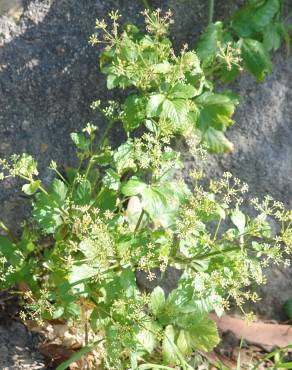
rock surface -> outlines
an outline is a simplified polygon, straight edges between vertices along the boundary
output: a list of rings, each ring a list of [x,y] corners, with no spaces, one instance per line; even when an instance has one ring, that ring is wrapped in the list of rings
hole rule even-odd
[[[135,21],[141,24],[142,1],[114,0],[89,0],[85,1],[71,0],[1,0],[0,13],[0,157],[16,153],[28,152],[38,159],[42,178],[48,183],[53,176],[46,167],[52,158],[62,165],[71,165],[74,161],[74,151],[68,133],[79,130],[89,121],[96,123],[103,129],[103,119],[93,114],[88,106],[96,98],[108,99],[117,93],[106,91],[104,77],[100,74],[98,66],[98,51],[90,46],[87,41],[94,28],[95,18],[104,18],[109,10],[119,8],[124,21]],[[292,58],[285,58],[284,51],[276,55],[274,71],[264,83],[257,84],[251,76],[243,75],[233,86],[243,99],[235,117],[237,124],[229,130],[228,135],[235,145],[235,152],[231,155],[210,157],[206,172],[218,176],[226,169],[250,184],[252,196],[272,195],[292,208]],[[206,1],[194,0],[159,0],[150,2],[153,7],[171,8],[174,13],[175,23],[171,35],[177,50],[186,41],[191,47],[206,24]],[[259,308],[260,312],[267,317],[280,317],[282,301],[292,296],[292,269],[283,271],[277,268],[269,271],[270,278],[268,285],[262,290],[263,301]],[[2,182],[0,194],[1,218],[10,226],[14,226],[28,214],[28,202],[22,198],[14,180]],[[216,19],[225,17],[244,1],[225,0],[216,2]],[[0,330],[0,346],[9,344],[13,326],[6,331]],[[0,368],[18,369],[8,348],[8,352],[9,365],[3,363],[1,354]],[[119,140],[119,133],[115,132],[115,141]]]
[[[44,363],[42,357],[38,353],[33,342],[33,337],[21,323],[16,321],[9,321],[9,325],[5,326],[0,326],[0,370],[32,370],[45,369]]]

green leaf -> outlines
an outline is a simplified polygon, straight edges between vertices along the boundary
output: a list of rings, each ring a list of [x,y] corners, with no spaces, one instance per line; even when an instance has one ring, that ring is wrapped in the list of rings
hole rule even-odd
[[[190,336],[193,350],[197,349],[202,350],[207,352],[212,350],[219,342],[220,340],[215,322],[207,316],[201,315],[197,313],[182,315],[178,315],[175,322],[178,327],[188,332]]]
[[[85,257],[91,260],[97,256],[98,255],[98,251],[96,249],[96,245],[93,240],[92,240],[88,238],[83,240],[79,243],[78,249],[83,253]]]
[[[170,226],[174,223],[174,214],[169,203],[168,202],[167,198],[159,188],[152,187],[146,187],[141,195],[142,195],[142,206],[144,210],[148,213],[151,219],[166,228]]]
[[[73,199],[76,204],[81,205],[85,205],[90,203],[91,197],[91,193],[92,191],[90,182],[86,179],[83,179],[81,183],[79,183],[73,193]]]
[[[190,84],[186,85],[181,83],[177,83],[171,90],[169,96],[172,99],[189,99],[195,96],[197,92],[197,90],[191,85]]]
[[[9,239],[7,237],[1,236],[0,237],[0,256],[4,256],[7,260],[10,265],[15,266],[16,266],[21,263],[23,257],[21,252],[17,249],[16,245]]]
[[[85,152],[89,151],[90,145],[90,139],[83,134],[79,133],[71,133],[71,135],[70,135],[72,140],[78,149]]]
[[[155,117],[160,115],[162,108],[162,104],[165,99],[166,99],[164,95],[160,94],[151,95],[146,107],[146,111],[147,117]]]
[[[221,131],[217,130],[212,127],[209,127],[205,132],[202,137],[203,140],[207,146],[208,150],[212,153],[220,154],[232,152],[234,148],[233,144],[229,141]]]
[[[285,369],[292,369],[292,362],[287,362],[285,363],[276,363],[275,365],[275,369],[280,369],[278,368]]]
[[[229,126],[233,124],[233,120],[231,118],[235,110],[235,106],[238,104],[238,100],[234,96],[230,96],[229,93],[223,94],[215,94],[208,92],[206,92],[196,99],[196,102],[200,108],[200,112],[198,121],[198,125],[201,131],[206,131],[210,126],[218,130],[224,130],[226,126]]]
[[[155,326],[150,320],[148,321],[145,320],[144,328],[136,335],[136,337],[138,341],[148,353],[152,353],[155,348],[157,344],[157,342],[155,336],[156,327]]]
[[[151,132],[152,132],[156,135],[158,135],[160,130],[159,129],[159,128],[154,120],[150,119],[146,119],[144,122],[145,127]]]
[[[168,365],[175,365],[178,363],[178,359],[176,354],[174,350],[175,331],[172,325],[168,325],[165,329],[164,337],[162,345],[162,349],[163,361]]]
[[[133,144],[129,139],[128,141],[120,146],[114,153],[113,157],[115,164],[116,169],[118,173],[118,174],[122,175],[125,171],[132,170],[136,171],[136,166],[133,157],[133,148],[134,148]]]
[[[234,210],[231,215],[231,220],[232,222],[237,228],[241,235],[242,233],[243,235],[245,228],[246,222],[246,218],[244,214],[243,214],[238,208]]]
[[[94,276],[98,273],[98,270],[97,269],[92,267],[87,264],[83,264],[79,265],[73,265],[69,276],[69,282],[70,284],[74,284],[82,280],[86,280]]]
[[[263,44],[256,40],[250,39],[242,39],[241,42],[242,58],[245,66],[247,70],[255,76],[258,81],[262,81],[265,78],[266,74],[271,73],[272,69],[272,64],[269,56],[265,49]]]
[[[129,180],[129,181],[122,185],[121,190],[122,193],[126,196],[133,196],[138,194],[142,194],[145,189],[146,189],[147,185],[143,182],[135,178],[133,178]]]
[[[83,356],[84,356],[92,351],[98,344],[101,340],[99,340],[95,342],[84,347],[73,355],[69,359],[58,366],[56,370],[65,370],[73,363],[77,361]]]
[[[235,31],[240,37],[250,37],[254,34],[264,31],[265,27],[269,25],[280,9],[280,4],[279,0],[265,0],[261,5],[249,3],[248,5],[242,8],[233,16],[232,23],[232,27]]]
[[[101,166],[105,166],[110,164],[112,161],[112,152],[109,147],[106,147],[104,150],[104,151],[97,155],[92,156],[92,161],[93,161]]]
[[[286,315],[290,321],[291,319],[292,321],[292,299],[290,299],[286,301],[283,306],[283,310]]]
[[[64,307],[60,306],[56,308],[53,313],[52,317],[53,319],[57,319],[61,317],[62,317],[62,316],[64,313]]]
[[[159,313],[163,310],[165,303],[165,294],[162,288],[158,286],[152,291],[150,298],[150,308],[154,315],[159,315]]]
[[[223,29],[223,25],[222,22],[217,22],[209,25],[206,30],[202,35],[198,43],[197,48],[197,53],[200,59],[203,60],[212,57],[216,55],[218,51],[220,43],[222,40]]]
[[[20,157],[15,163],[14,167],[16,171],[17,174],[22,175],[28,178],[32,178],[34,175],[38,175],[37,163],[32,156],[25,153],[23,153]]]
[[[192,340],[191,336],[189,332],[184,330],[180,330],[178,338],[176,343],[178,348],[184,357],[185,356],[190,356],[192,353]]]
[[[118,173],[117,173],[112,169],[108,169],[105,174],[103,178],[103,184],[109,189],[117,191],[120,187],[121,183],[120,182],[120,177]]]
[[[177,99],[173,100],[165,99],[163,103],[162,110],[163,115],[175,123],[179,124],[183,124],[186,119],[187,114],[189,110],[188,107],[187,103],[185,99]]]
[[[128,96],[124,104],[124,114],[123,121],[124,127],[127,132],[130,132],[135,129],[138,128],[145,118],[146,114],[145,110],[146,100],[144,97],[142,97],[135,95],[131,95],[129,96]]]
[[[125,293],[126,297],[131,298],[129,297],[133,297],[137,294],[138,288],[137,290],[136,278],[134,272],[129,268],[124,268],[121,273],[119,279],[120,286],[122,287]]]
[[[68,189],[66,185],[62,181],[58,179],[54,179],[48,190],[48,194],[40,193],[37,194],[34,202],[33,203],[33,211],[32,213],[34,218],[39,224],[41,228],[44,232],[49,234],[55,232],[58,227],[63,223],[62,212]]]
[[[164,61],[164,62],[157,64],[153,65],[153,69],[154,73],[156,73],[167,74],[171,69],[171,65],[168,61]]]
[[[107,210],[115,210],[116,206],[117,196],[117,192],[114,190],[106,188],[108,187],[103,187],[98,194],[98,195],[95,202],[95,206],[101,210],[103,212]]]
[[[275,51],[279,49],[281,45],[282,37],[281,38],[280,28],[279,24],[271,24],[266,27],[264,34],[263,43],[264,48],[268,51]]]
[[[32,195],[39,189],[41,182],[40,180],[35,180],[28,184],[26,184],[22,186],[22,190],[25,194],[30,195]]]

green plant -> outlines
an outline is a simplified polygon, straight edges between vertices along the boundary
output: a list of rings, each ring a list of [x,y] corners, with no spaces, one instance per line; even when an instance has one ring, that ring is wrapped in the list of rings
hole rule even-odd
[[[172,14],[161,15],[160,11],[145,12],[147,34],[142,33],[136,26],[129,24],[120,32],[118,12],[111,12],[111,28],[103,21],[97,21],[96,28],[103,31],[103,38],[96,34],[91,37],[91,44],[102,42],[107,45],[101,56],[101,70],[107,77],[108,88],[127,89],[128,95],[122,104],[112,101],[104,108],[100,101],[92,103],[92,108],[101,111],[108,120],[108,127],[98,141],[96,125],[88,124],[81,133],[73,133],[71,137],[76,147],[80,162],[78,168],[69,168],[63,175],[54,161],[49,167],[57,175],[47,190],[38,177],[37,162],[27,154],[13,156],[8,160],[1,160],[2,171],[1,178],[19,177],[25,181],[22,190],[33,197],[32,220],[24,224],[22,236],[18,241],[4,225],[0,225],[8,237],[0,237],[1,284],[4,289],[22,285],[23,298],[27,303],[27,315],[40,321],[51,319],[64,320],[84,334],[84,348],[74,356],[73,361],[97,347],[102,368],[113,369],[169,369],[178,364],[183,369],[193,369],[187,362],[194,350],[210,351],[219,341],[216,325],[207,315],[214,309],[219,316],[233,301],[243,310],[245,300],[257,300],[257,295],[249,290],[251,283],[265,283],[262,268],[270,263],[289,264],[283,253],[290,254],[292,245],[292,212],[285,210],[283,204],[266,197],[262,203],[255,198],[252,202],[258,214],[253,219],[241,210],[244,195],[248,189],[246,184],[226,173],[221,180],[215,181],[204,187],[201,183],[203,176],[201,171],[191,171],[188,186],[181,173],[183,166],[180,152],[175,145],[177,137],[185,141],[194,156],[204,155],[205,150],[220,153],[232,150],[232,145],[223,134],[233,122],[232,118],[238,98],[229,91],[217,93],[209,77],[214,75],[214,62],[201,62],[196,52],[184,48],[177,57],[167,36]],[[155,280],[155,272],[160,271],[162,277],[169,266],[184,271],[176,286],[167,296],[159,285],[149,294],[138,289],[135,273],[140,270],[146,272],[148,280]],[[239,49],[228,43],[216,55],[220,68],[239,67]],[[113,149],[110,144],[110,131],[122,122],[127,139],[119,146]],[[269,222],[272,218],[281,223],[278,235],[272,234]],[[50,236],[51,244],[45,247],[41,241],[44,236]],[[202,40],[198,48],[203,50]]]
[[[222,22],[210,23],[200,40],[198,45],[197,52],[202,62],[202,67],[205,73],[209,76],[210,72],[217,78],[224,82],[229,82],[238,76],[241,69],[240,63],[228,63],[228,59],[234,60],[234,50],[238,50],[242,62],[242,67],[252,74],[258,81],[262,81],[268,73],[272,71],[271,53],[279,49],[284,40],[288,55],[290,51],[290,38],[289,33],[292,24],[288,24],[289,15],[285,20],[283,15],[284,7],[284,1],[278,0],[248,0],[246,5],[237,11],[231,18],[226,27]],[[214,4],[211,3],[209,9],[209,20],[212,20]],[[224,60],[223,66],[219,64],[220,59]]]

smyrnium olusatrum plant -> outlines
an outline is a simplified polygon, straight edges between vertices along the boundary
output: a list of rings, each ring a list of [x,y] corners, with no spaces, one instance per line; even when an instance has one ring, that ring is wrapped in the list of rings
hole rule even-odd
[[[184,139],[193,155],[201,155],[206,151],[221,153],[232,151],[232,145],[223,134],[233,122],[232,116],[239,99],[229,91],[217,93],[196,52],[183,48],[179,55],[175,54],[167,36],[171,18],[170,12],[163,16],[159,10],[152,13],[145,12],[146,34],[130,23],[120,30],[118,13],[114,12],[109,15],[111,26],[104,21],[96,21],[97,34],[91,37],[91,44],[104,43],[105,48],[101,56],[101,70],[107,77],[108,88],[130,89],[124,102],[111,101],[106,107],[99,100],[93,103],[91,108],[101,111],[108,120],[104,135],[97,135],[97,127],[89,123],[82,132],[71,134],[80,164],[75,168],[68,168],[65,174],[60,172],[56,163],[51,161],[50,168],[57,175],[47,190],[38,177],[37,163],[29,154],[15,155],[8,160],[1,160],[2,171],[1,178],[18,177],[26,181],[22,188],[25,194],[33,196],[32,209],[32,220],[24,225],[21,240],[16,240],[4,224],[0,224],[7,236],[0,237],[1,286],[7,290],[25,283],[24,299],[27,303],[21,317],[38,320],[39,324],[50,319],[58,319],[79,330],[85,337],[80,356],[97,348],[98,355],[93,368],[110,369],[170,369],[177,365],[183,369],[193,369],[187,362],[196,350],[209,351],[220,342],[216,326],[209,316],[211,310],[220,316],[231,304],[236,304],[249,319],[252,315],[244,312],[244,303],[249,300],[256,301],[258,297],[250,288],[251,284],[265,284],[263,268],[272,263],[288,265],[292,244],[292,212],[285,210],[283,204],[267,197],[262,202],[254,198],[252,202],[258,215],[250,217],[241,210],[248,186],[227,172],[220,180],[210,182],[209,186],[202,186],[203,173],[199,170],[189,172],[188,184],[181,174],[184,167],[180,153],[175,145],[177,138]],[[175,288],[166,294],[157,279],[157,286],[150,294],[139,290],[135,272],[144,271],[149,281],[156,279],[155,272],[160,271],[162,277],[169,267],[180,269],[182,273]],[[217,56],[221,67],[228,69],[240,65],[240,48],[228,40],[220,46]],[[110,144],[111,130],[122,123],[127,139],[115,149]],[[280,223],[279,234],[273,235],[269,222],[272,218]],[[42,242],[43,236],[50,237],[51,243],[46,247]]]

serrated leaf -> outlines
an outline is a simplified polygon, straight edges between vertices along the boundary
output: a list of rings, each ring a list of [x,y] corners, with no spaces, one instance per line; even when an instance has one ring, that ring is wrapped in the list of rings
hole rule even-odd
[[[183,124],[186,119],[187,114],[189,110],[188,107],[187,103],[185,99],[177,99],[171,100],[166,98],[163,102],[162,108],[162,112],[165,117],[169,119],[173,122],[177,124]]]
[[[202,137],[204,143],[207,145],[208,151],[219,154],[228,153],[232,152],[234,148],[233,144],[225,137],[224,133],[211,127],[205,131],[205,132]]]
[[[40,180],[35,180],[28,184],[26,184],[22,186],[22,190],[25,194],[30,195],[32,195],[39,189],[41,182]]]
[[[208,92],[201,95],[196,101],[200,109],[198,124],[200,130],[204,131],[211,127],[212,127],[218,130],[224,130],[228,126],[232,125],[233,121],[231,118],[235,110],[235,106],[238,104],[238,100],[233,96],[229,96],[229,94],[215,94]]]
[[[165,303],[165,295],[164,291],[161,287],[157,286],[152,292],[150,298],[150,308],[154,315],[159,315],[159,313],[163,310]]]
[[[162,94],[156,94],[151,96],[148,102],[146,107],[146,111],[147,117],[153,117],[158,116],[161,112],[162,108],[162,104],[165,99],[165,96]]]
[[[123,184],[121,188],[121,192],[126,196],[133,196],[138,194],[142,194],[145,189],[146,189],[147,185],[143,182],[137,179],[133,178]]]
[[[243,235],[245,228],[246,222],[246,218],[244,214],[238,208],[234,210],[231,215],[231,220],[232,222],[237,228],[241,235],[242,233]]]
[[[187,331],[189,333],[191,340],[193,350],[197,349],[202,350],[207,352],[212,350],[219,342],[220,340],[215,322],[207,316],[201,315],[197,313],[191,314],[178,316],[175,322],[177,327]]]
[[[222,22],[217,22],[209,25],[206,30],[201,36],[196,49],[198,55],[201,60],[212,57],[216,55],[218,51],[220,43],[222,40],[223,30],[223,26]]]
[[[169,98],[170,97],[173,99],[189,99],[195,96],[197,92],[197,91],[194,86],[193,86],[189,84],[188,85],[180,83],[177,83],[171,90],[169,94]]]
[[[268,73],[272,72],[272,64],[270,58],[263,45],[263,44],[256,40],[252,39],[243,39],[241,42],[242,58],[245,66],[247,70],[255,76],[258,81],[262,81]]]

